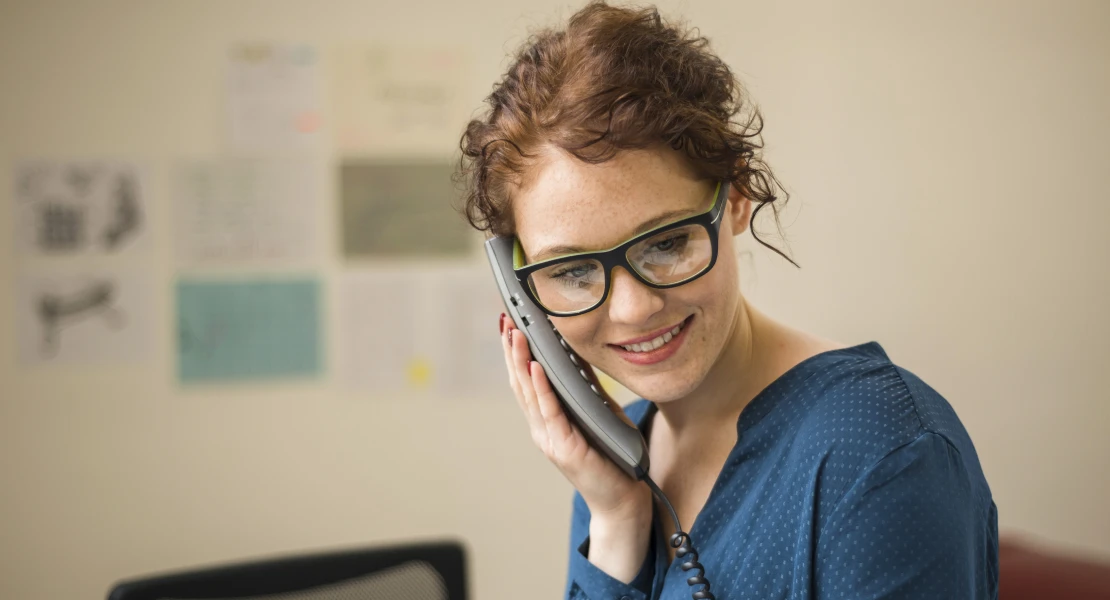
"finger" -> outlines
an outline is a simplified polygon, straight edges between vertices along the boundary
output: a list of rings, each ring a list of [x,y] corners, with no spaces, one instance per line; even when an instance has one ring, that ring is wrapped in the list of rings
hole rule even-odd
[[[565,411],[551,385],[542,367],[538,362],[532,361],[530,370],[538,407],[545,424],[549,441],[552,445],[552,449],[559,455],[566,455],[560,451],[573,438],[574,432]]]
[[[507,321],[504,330],[501,335],[501,339],[504,352],[505,363],[513,393],[519,407],[533,433],[538,425],[528,404],[523,385],[518,373],[511,335],[512,327],[511,321]]]
[[[515,371],[529,423],[532,427],[533,439],[541,448],[545,448],[547,444],[546,430],[542,417],[536,404],[535,392],[528,370],[528,363],[531,358],[525,336],[519,330],[513,329],[510,339],[513,367]]]
[[[504,354],[504,358],[506,369],[509,379],[510,386],[522,410],[527,413],[526,408],[523,403],[523,399],[513,362],[511,346],[509,340],[509,329],[510,325],[506,325],[505,329],[501,334],[501,341]]]
[[[506,327],[506,335],[509,341],[509,353],[510,365],[514,377],[523,392],[530,386],[530,376],[527,369],[527,362],[531,358],[525,335],[513,325],[509,324]]]

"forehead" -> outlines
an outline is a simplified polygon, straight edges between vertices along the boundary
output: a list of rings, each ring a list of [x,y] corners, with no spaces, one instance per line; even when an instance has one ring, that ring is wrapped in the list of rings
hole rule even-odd
[[[529,261],[545,248],[565,245],[594,250],[608,248],[634,235],[642,223],[672,211],[704,209],[710,187],[708,180],[698,176],[682,155],[667,148],[621,151],[611,160],[598,164],[586,163],[561,150],[549,149],[529,169],[512,199],[512,207],[517,236]]]

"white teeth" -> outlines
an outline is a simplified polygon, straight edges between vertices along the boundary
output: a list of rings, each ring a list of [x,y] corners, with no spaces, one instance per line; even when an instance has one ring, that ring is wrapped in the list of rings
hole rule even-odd
[[[650,341],[634,344],[621,346],[626,350],[633,352],[643,352],[656,349],[671,341],[681,330],[684,325],[680,324],[670,331]]]

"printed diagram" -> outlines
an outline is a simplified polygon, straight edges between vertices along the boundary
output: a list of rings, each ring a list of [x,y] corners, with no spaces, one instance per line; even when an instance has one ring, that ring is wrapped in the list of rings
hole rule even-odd
[[[40,248],[45,251],[73,251],[82,247],[85,242],[85,213],[83,207],[69,206],[62,203],[46,202],[39,209],[39,220],[38,243]]]
[[[17,278],[15,290],[17,313],[16,329],[22,362],[29,364],[89,364],[111,362],[143,362],[151,360],[156,339],[155,313],[157,305],[150,299],[157,294],[152,274],[131,268],[92,269],[81,272],[75,270],[28,273]]]
[[[90,162],[39,162],[21,165],[16,175],[16,208],[22,237],[21,244],[23,253],[43,255],[74,254],[114,254],[135,246],[143,236],[144,218],[142,186],[136,169],[127,165]]]
[[[115,249],[129,236],[135,233],[141,222],[141,214],[138,202],[138,192],[136,183],[131,177],[121,176],[117,181],[114,195],[115,201],[112,218],[108,227],[103,234],[105,246],[110,249]]]
[[[42,330],[41,354],[46,358],[55,357],[61,342],[60,337],[63,327],[74,322],[99,315],[104,318],[113,330],[123,327],[125,320],[122,311],[113,304],[116,300],[113,285],[110,281],[98,281],[75,293],[66,295],[45,293],[39,297],[37,304],[37,314]]]

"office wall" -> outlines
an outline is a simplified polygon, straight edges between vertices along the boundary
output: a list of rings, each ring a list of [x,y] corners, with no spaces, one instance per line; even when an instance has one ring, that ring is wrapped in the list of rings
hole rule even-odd
[[[327,367],[319,380],[182,389],[176,381],[168,167],[178,157],[220,155],[223,69],[229,44],[253,40],[307,42],[322,50],[344,41],[463,45],[474,60],[467,100],[476,108],[528,29],[570,14],[574,6],[544,0],[452,2],[112,1],[97,2],[1,2],[0,11],[0,247],[0,389],[0,597],[28,599],[100,598],[113,580],[142,573],[260,555],[449,536],[467,541],[476,598],[560,597],[565,564],[570,488],[533,447],[508,390],[482,397],[387,397],[349,391],[334,376],[339,320],[331,283],[347,266],[338,252],[333,198],[321,202]],[[798,271],[751,243],[741,285],[758,306],[781,319],[848,343],[878,339],[894,359],[946,394],[970,430],[999,506],[1002,530],[1031,534],[1075,550],[1110,555],[1110,448],[1108,400],[1110,260],[1110,110],[1110,4],[1101,1],[1027,2],[701,2],[664,3],[664,12],[684,15],[705,34],[745,81],[766,116],[767,158],[793,195],[782,220]],[[37,267],[16,256],[11,201],[13,163],[26,158],[135,158],[151,166],[153,251],[141,259],[157,262],[155,291],[148,299],[158,327],[158,343],[147,366],[29,367],[17,355],[13,285],[19,274]]]

